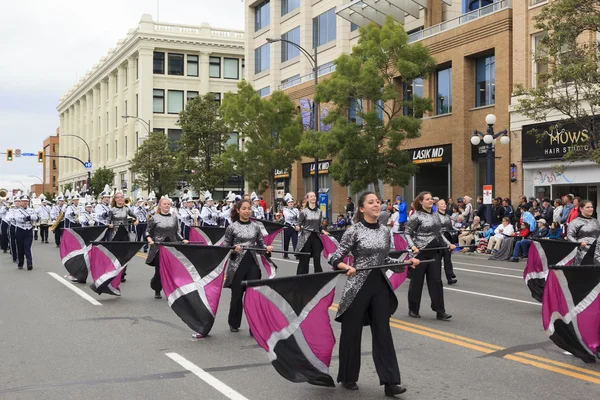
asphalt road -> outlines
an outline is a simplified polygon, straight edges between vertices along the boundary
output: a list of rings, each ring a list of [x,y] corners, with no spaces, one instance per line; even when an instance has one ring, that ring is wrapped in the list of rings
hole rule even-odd
[[[18,270],[8,255],[0,254],[0,399],[188,399],[192,398],[213,399],[375,399],[384,397],[371,358],[371,337],[368,329],[364,330],[362,366],[358,392],[291,383],[280,377],[269,363],[265,353],[249,335],[245,320],[239,333],[229,333],[226,319],[230,292],[224,289],[215,326],[207,339],[191,340],[189,328],[168,308],[166,300],[155,300],[148,284],[154,270],[144,264],[143,254],[138,254],[130,264],[126,283],[121,285],[122,297],[98,296],[85,285],[68,283],[60,278],[66,273],[60,261],[58,249],[54,245],[34,242],[34,271]],[[437,321],[429,306],[428,293],[424,292],[420,320],[407,317],[407,283],[397,290],[400,305],[391,322],[403,383],[409,389],[402,399],[546,399],[600,399],[600,364],[587,365],[565,354],[548,339],[541,326],[541,306],[531,298],[522,278],[523,263],[490,262],[483,256],[454,254],[454,262],[459,284],[445,289],[446,310],[454,316],[447,322]],[[295,274],[296,264],[276,257],[280,276]],[[330,373],[336,379],[338,365],[336,347]],[[88,294],[96,305],[68,288],[75,287]],[[333,322],[335,334],[339,338],[339,324]]]

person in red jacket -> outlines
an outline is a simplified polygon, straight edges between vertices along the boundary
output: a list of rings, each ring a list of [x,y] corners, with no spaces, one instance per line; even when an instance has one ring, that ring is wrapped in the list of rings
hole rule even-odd
[[[259,201],[259,206],[264,209],[263,210],[265,213],[266,216],[267,206],[267,205],[262,196]]]
[[[573,201],[573,207],[568,216],[566,222],[567,225],[573,220],[578,217],[579,217],[579,203],[581,202],[581,198],[579,197],[575,197]]]

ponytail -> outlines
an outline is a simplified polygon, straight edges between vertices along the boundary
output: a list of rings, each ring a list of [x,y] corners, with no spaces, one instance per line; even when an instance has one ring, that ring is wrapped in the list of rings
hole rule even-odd
[[[236,203],[232,208],[230,215],[232,222],[236,222],[240,221],[239,212],[243,203],[248,203],[251,207],[251,203],[250,200],[245,199]]]

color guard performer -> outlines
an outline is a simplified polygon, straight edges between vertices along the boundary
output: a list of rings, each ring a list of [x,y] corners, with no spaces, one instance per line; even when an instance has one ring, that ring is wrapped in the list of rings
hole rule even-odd
[[[287,193],[284,197],[284,202],[286,203],[286,207],[283,208],[283,212],[284,222],[286,227],[284,230],[284,240],[283,247],[285,252],[283,256],[284,259],[289,259],[287,252],[289,248],[289,243],[291,238],[293,249],[297,247],[298,234],[295,228],[299,223],[299,219],[298,221],[300,211],[294,206],[294,200],[291,194]]]
[[[321,209],[318,208],[316,195],[313,191],[306,194],[307,201],[303,210],[299,212],[298,224],[295,228],[299,233],[299,238],[296,249],[298,251],[311,253],[311,256],[296,256],[300,259],[297,269],[297,275],[309,273],[309,262],[311,257],[313,258],[314,268],[315,273],[322,272],[321,263],[321,255],[323,247],[319,234],[330,235],[322,227],[323,218]]]
[[[264,209],[260,206],[260,200],[254,191],[251,195],[252,207],[252,218],[255,219],[265,219]]]
[[[111,204],[108,221],[108,241],[130,241],[128,226],[129,226],[129,219],[133,219],[133,225],[137,226],[139,221],[131,209],[125,205],[125,199],[123,193],[118,190],[114,195]],[[115,236],[122,225],[126,229],[127,234],[121,237]],[[125,268],[120,282],[126,282],[126,266]]]
[[[219,213],[214,205],[211,193],[207,191],[205,194],[205,203],[200,214],[200,218],[201,218],[203,226],[218,226],[217,220]]]
[[[594,207],[593,203],[588,200],[579,201],[579,216],[571,221],[568,225],[567,234],[567,240],[571,242],[576,242],[580,243],[573,265],[580,265],[590,246],[595,243],[600,235],[600,224],[598,220],[593,217]],[[598,248],[598,244],[596,244],[596,248]]]
[[[50,221],[52,220],[51,215],[52,210],[47,201],[43,193],[40,197],[41,201],[41,205],[36,212],[39,218],[40,224],[40,235],[41,243],[48,243],[48,238]]]
[[[18,269],[23,269],[25,258],[27,262],[27,270],[33,270],[33,263],[31,249],[33,238],[33,223],[39,220],[39,218],[35,211],[29,205],[29,198],[25,195],[21,197],[21,208],[15,210],[14,217],[16,228],[16,240],[18,260]]]

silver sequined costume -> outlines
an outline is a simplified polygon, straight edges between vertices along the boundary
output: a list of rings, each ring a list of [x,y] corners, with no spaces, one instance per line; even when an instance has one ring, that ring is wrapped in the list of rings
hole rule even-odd
[[[408,220],[405,226],[405,235],[409,247],[416,246],[419,250],[424,248],[436,238],[441,245],[449,245],[450,243],[442,234],[442,225],[438,213],[431,213],[424,211],[416,211]]]
[[[322,220],[322,212],[320,208],[311,209],[310,207],[306,207],[299,213],[298,220],[298,224],[301,228],[301,229],[298,235],[298,241],[296,247],[297,250],[302,250],[309,237],[313,232],[319,235],[321,230]]]
[[[576,218],[568,224],[567,236],[567,240],[571,242],[585,242],[589,245],[584,248],[579,247],[576,257],[574,261],[574,265],[580,265],[588,250],[591,244],[595,243],[600,234],[600,222],[594,218],[586,218],[581,216]],[[596,255],[600,254],[596,248]]]
[[[126,228],[128,228],[128,216],[134,219],[138,219],[133,212],[129,207],[124,206],[122,207],[111,207],[109,213],[108,223],[113,225],[113,229],[110,229],[110,233],[109,240],[113,240],[117,232],[118,228],[122,225]]]
[[[236,221],[227,227],[224,236],[223,246],[231,247],[239,245],[243,248],[266,248],[260,227],[255,223],[251,221],[247,222]],[[228,263],[224,287],[230,287],[231,283],[240,264],[247,251],[243,251],[240,253],[232,252],[232,255]],[[250,252],[259,268],[261,266],[260,255],[254,251]]]
[[[381,273],[385,276],[385,269],[360,271],[361,268],[370,267],[385,264],[400,263],[400,260],[389,257],[391,238],[388,227],[376,223],[370,224],[362,220],[360,222],[351,226],[343,235],[339,248],[330,259],[331,265],[335,267],[351,252],[354,257],[353,267],[357,269],[356,276],[348,277],[345,285],[336,318],[337,322],[348,308],[367,279],[370,273]],[[398,305],[398,301],[386,276],[386,279],[390,289],[390,316],[394,313]],[[404,267],[399,267],[393,272],[402,272]]]
[[[171,213],[165,215],[158,213],[153,215],[149,222],[145,235],[146,237],[151,237],[156,244],[150,246],[146,262],[146,264],[155,265],[154,260],[158,253],[158,243],[169,241],[168,242],[182,241],[183,239],[179,233],[178,218],[175,214]]]

